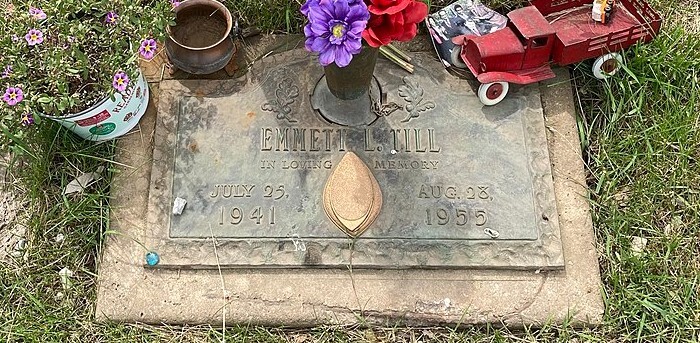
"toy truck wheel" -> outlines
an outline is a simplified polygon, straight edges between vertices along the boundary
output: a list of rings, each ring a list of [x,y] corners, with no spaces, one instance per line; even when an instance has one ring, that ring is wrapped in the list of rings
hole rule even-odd
[[[485,105],[490,106],[495,105],[502,101],[508,93],[509,87],[509,82],[494,82],[492,83],[481,84],[478,91],[478,96],[481,102]]]
[[[611,53],[598,57],[593,64],[592,71],[595,77],[602,80],[607,78],[615,74],[621,67],[623,63],[622,58],[618,53]]]

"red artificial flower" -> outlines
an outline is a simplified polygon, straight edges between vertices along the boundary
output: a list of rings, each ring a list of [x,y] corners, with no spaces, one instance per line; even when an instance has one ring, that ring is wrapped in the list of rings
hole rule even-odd
[[[370,18],[367,24],[367,28],[362,32],[362,36],[369,45],[373,47],[379,47],[390,43],[394,40],[401,41],[407,41],[412,39],[417,34],[417,24],[423,20],[427,16],[428,8],[424,3],[414,0],[366,0],[370,14]]]

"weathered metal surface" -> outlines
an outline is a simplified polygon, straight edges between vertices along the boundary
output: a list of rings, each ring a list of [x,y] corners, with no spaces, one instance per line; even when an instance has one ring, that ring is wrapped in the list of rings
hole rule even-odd
[[[535,87],[520,88],[497,108],[482,107],[466,82],[452,77],[428,54],[416,54],[416,74],[409,75],[386,61],[379,61],[375,75],[386,94],[385,110],[370,127],[344,127],[328,123],[311,109],[308,97],[323,71],[314,58],[301,49],[266,58],[241,79],[225,81],[174,81],[162,82],[149,204],[148,247],[161,255],[160,267],[188,268],[248,267],[343,267],[351,264],[356,268],[483,268],[548,269],[564,267],[540,99]],[[383,204],[376,220],[359,238],[351,239],[326,216],[323,209],[323,187],[336,166],[348,150],[354,152],[369,167],[381,190]],[[171,216],[172,200],[179,196],[189,201],[181,216]]]

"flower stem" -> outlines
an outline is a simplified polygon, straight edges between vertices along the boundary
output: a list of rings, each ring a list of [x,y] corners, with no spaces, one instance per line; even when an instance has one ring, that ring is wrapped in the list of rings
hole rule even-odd
[[[390,43],[390,44],[385,45],[389,48],[397,55],[404,60],[408,62],[411,62],[412,60],[410,56]]]
[[[379,49],[380,53],[384,56],[391,61],[395,63],[410,73],[414,73],[414,66],[411,64],[403,60],[391,51],[390,50],[390,49],[385,46],[380,46]]]

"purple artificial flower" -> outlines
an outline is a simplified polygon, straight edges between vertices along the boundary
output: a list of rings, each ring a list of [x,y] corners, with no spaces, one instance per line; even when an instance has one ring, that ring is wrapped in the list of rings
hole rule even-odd
[[[319,53],[319,61],[321,65],[326,66],[334,62],[340,67],[346,67],[352,59],[352,55],[360,53],[362,46],[362,32],[366,26],[370,15],[364,1],[342,0],[307,0],[302,9],[302,13],[306,13],[309,22],[304,28],[306,39],[305,45],[307,50]]]
[[[47,16],[44,11],[39,8],[31,7],[30,6],[29,13],[29,14],[33,19],[38,20],[42,20],[47,18]]]
[[[13,106],[22,101],[24,97],[22,89],[19,87],[10,87],[8,88],[7,88],[5,93],[3,97],[3,99],[8,105]]]
[[[117,20],[119,16],[113,11],[109,11],[111,12],[108,12],[105,18],[105,23],[108,24],[112,25],[116,24]]]
[[[27,112],[21,116],[21,124],[24,126],[28,126],[33,124],[34,123],[34,119],[32,113]]]
[[[40,31],[36,29],[32,29],[28,31],[28,32],[25,36],[25,38],[29,45],[32,46],[42,43],[44,39],[43,37],[43,33]]]
[[[141,43],[139,50],[140,53],[145,59],[149,60],[153,58],[157,48],[156,41],[153,39],[144,39]]]
[[[128,86],[129,80],[128,76],[123,71],[119,71],[114,75],[112,84],[115,89],[120,92],[124,92]]]
[[[13,67],[10,65],[6,65],[2,73],[0,75],[0,79],[8,78],[12,73],[13,71]]]

